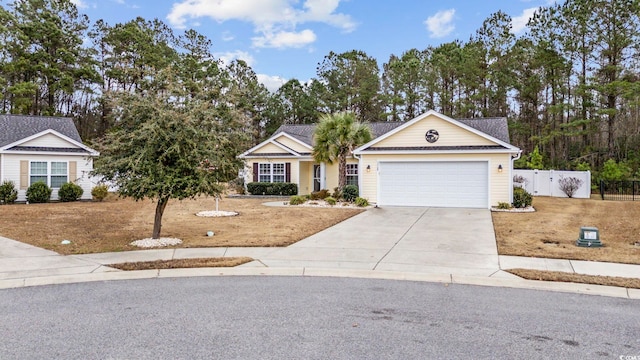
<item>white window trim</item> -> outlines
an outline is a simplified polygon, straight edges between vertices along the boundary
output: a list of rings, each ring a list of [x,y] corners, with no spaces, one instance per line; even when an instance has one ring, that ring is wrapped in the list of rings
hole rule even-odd
[[[33,184],[32,181],[32,176],[46,177],[46,182],[47,186],[51,187],[51,181],[52,177],[57,176],[62,176],[64,175],[52,174],[52,163],[64,163],[66,167],[66,175],[65,173],[66,181],[63,183],[69,182],[69,161],[57,161],[35,160],[29,160],[29,186]],[[46,174],[32,174],[32,163],[46,163]],[[52,189],[59,189],[59,187],[56,187]]]
[[[265,182],[274,183],[274,177],[282,177],[282,183],[286,182],[286,165],[283,161],[282,163],[258,163],[258,182]],[[274,167],[281,164],[283,173],[281,174],[274,174]],[[268,172],[263,172],[262,169],[263,165],[267,165],[269,169]],[[269,177],[269,181],[262,181],[262,177]]]
[[[347,163],[345,169],[345,173],[347,185],[348,184],[359,186],[359,180],[360,178],[359,173],[359,169],[360,167],[358,163]],[[355,182],[349,182],[349,178],[355,178]],[[355,173],[351,173],[350,170],[354,171],[353,170],[355,167]]]

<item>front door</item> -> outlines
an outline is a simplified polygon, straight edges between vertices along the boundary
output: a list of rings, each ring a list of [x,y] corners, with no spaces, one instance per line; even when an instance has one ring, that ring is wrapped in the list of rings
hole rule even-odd
[[[316,192],[321,190],[321,166],[319,165],[313,165],[313,191]]]

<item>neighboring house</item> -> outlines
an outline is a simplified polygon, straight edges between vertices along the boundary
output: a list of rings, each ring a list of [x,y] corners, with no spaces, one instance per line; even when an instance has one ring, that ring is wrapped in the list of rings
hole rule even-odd
[[[57,192],[61,185],[67,182],[73,182],[83,187],[82,199],[91,199],[92,184],[89,180],[89,173],[93,168],[92,158],[98,155],[98,152],[83,144],[78,132],[71,118],[36,116],[12,115],[0,115],[0,180],[12,180],[18,190],[18,201],[26,201],[26,190],[34,182],[43,181],[53,189],[52,197],[55,201],[58,197]]]
[[[382,122],[369,124],[374,140],[355,149],[347,164],[347,183],[359,186],[361,196],[378,205],[488,208],[502,202],[512,203],[512,175],[513,161],[520,156],[521,150],[510,144],[506,118],[453,119],[434,111],[429,111],[405,123]],[[314,125],[283,125],[270,138],[240,155],[246,161],[247,167],[245,172],[247,181],[275,182],[292,182],[298,184],[300,195],[323,189],[333,190],[338,184],[338,164],[316,163],[312,156]]]

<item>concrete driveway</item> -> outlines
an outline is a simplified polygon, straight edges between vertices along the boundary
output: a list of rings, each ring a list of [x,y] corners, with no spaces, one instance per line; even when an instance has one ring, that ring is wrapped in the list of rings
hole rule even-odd
[[[468,275],[473,276],[490,276],[500,270],[494,231],[490,211],[485,209],[426,208],[411,207],[386,207],[371,209],[286,248],[281,248],[257,257],[264,266],[275,267],[335,268]]]

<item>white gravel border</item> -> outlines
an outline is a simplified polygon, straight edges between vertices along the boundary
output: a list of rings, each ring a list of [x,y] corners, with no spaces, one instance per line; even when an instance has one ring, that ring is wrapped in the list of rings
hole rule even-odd
[[[533,212],[537,211],[531,206],[527,206],[529,207],[521,208],[501,209],[500,209],[496,207],[492,207],[491,210],[493,212],[509,212],[520,213]]]
[[[162,247],[171,246],[177,245],[182,243],[182,240],[175,238],[161,238],[157,239],[149,238],[144,238],[146,239],[137,240],[130,243],[130,245],[136,246],[142,248]]]
[[[197,213],[196,212],[196,216],[203,217],[220,217],[235,216],[239,214],[237,212],[229,211],[219,211],[211,210],[209,211],[201,211]]]

